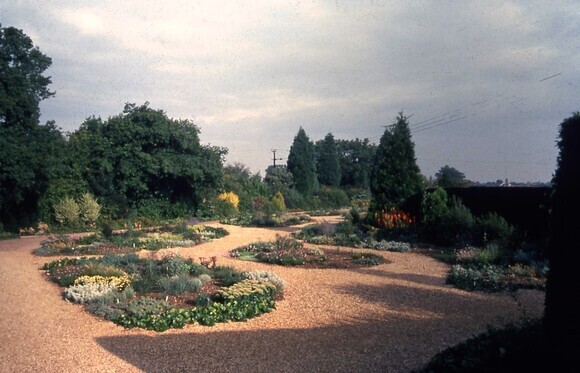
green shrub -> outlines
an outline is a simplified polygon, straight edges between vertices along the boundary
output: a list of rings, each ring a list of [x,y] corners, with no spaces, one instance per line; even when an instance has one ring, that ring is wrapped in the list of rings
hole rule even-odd
[[[170,277],[164,277],[159,280],[159,286],[162,291],[167,294],[174,295],[179,295],[188,292],[197,292],[201,289],[202,281],[198,278],[194,278],[183,274]]]
[[[212,269],[212,274],[215,279],[219,279],[223,286],[230,286],[242,280],[242,276],[240,272],[233,267],[225,266],[218,266]]]
[[[502,247],[506,247],[508,244],[514,232],[514,228],[502,217],[495,213],[490,213],[476,219],[476,232],[479,242],[482,244],[489,242],[497,242]]]
[[[469,266],[453,265],[447,278],[446,283],[455,285],[457,287],[464,290],[478,290],[491,292],[500,291],[506,288],[505,282],[500,281],[503,274],[501,267],[491,265],[479,266],[467,265]]]
[[[106,239],[110,239],[113,235],[113,230],[110,224],[106,223],[104,223],[101,232]]]
[[[190,273],[192,263],[190,259],[185,259],[177,255],[168,255],[161,260],[159,264],[160,274],[170,277]]]
[[[352,262],[356,264],[364,265],[369,266],[374,266],[382,264],[384,260],[381,256],[373,254],[365,253],[353,253],[352,258]]]
[[[336,209],[347,206],[351,203],[347,194],[344,190],[337,188],[332,188],[324,187],[319,191],[318,196],[322,208],[329,209]]]
[[[67,196],[57,202],[53,207],[55,220],[62,225],[69,227],[73,227],[77,226],[79,219],[80,214],[80,210],[79,206],[76,201],[72,198]]]
[[[272,199],[271,202],[274,208],[278,211],[282,211],[286,210],[286,206],[285,202],[284,197],[281,192],[277,192]]]
[[[155,315],[158,315],[170,308],[170,305],[166,301],[149,298],[140,298],[129,302],[125,308],[125,314],[120,321],[124,326],[137,326],[145,320]]]
[[[101,207],[94,197],[89,193],[84,193],[78,201],[79,215],[82,222],[87,226],[94,227],[100,215],[101,211]]]

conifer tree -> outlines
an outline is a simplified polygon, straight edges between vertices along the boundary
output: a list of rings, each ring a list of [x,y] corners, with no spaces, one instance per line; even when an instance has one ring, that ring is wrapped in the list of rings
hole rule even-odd
[[[560,126],[559,153],[557,169],[552,181],[553,187],[551,206],[549,240],[547,254],[550,265],[547,284],[545,304],[545,326],[547,341],[552,353],[552,361],[561,367],[569,369],[573,366],[572,362],[578,362],[578,336],[580,336],[580,319],[575,305],[580,301],[580,294],[577,283],[576,258],[577,237],[580,230],[580,220],[577,215],[580,210],[580,178],[578,173],[580,162],[580,112],[576,112],[573,116],[564,120]]]
[[[373,163],[370,183],[372,198],[370,209],[374,212],[399,207],[404,203],[406,199],[422,190],[423,184],[419,168],[416,163],[415,153],[407,118],[400,112],[394,124],[386,128],[376,152]]]
[[[337,148],[336,143],[332,134],[328,133],[324,139],[317,143],[317,170],[319,183],[323,185],[334,186],[339,186],[341,179],[341,172]]]
[[[309,139],[302,127],[301,126],[298,133],[295,137],[289,153],[287,164],[287,169],[293,176],[294,186],[303,196],[308,197],[312,196],[315,191],[317,185],[316,166],[314,147],[313,143]]]

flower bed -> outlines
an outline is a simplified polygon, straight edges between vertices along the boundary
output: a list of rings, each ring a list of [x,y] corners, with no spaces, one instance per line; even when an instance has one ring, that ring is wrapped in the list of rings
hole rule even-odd
[[[218,322],[235,321],[243,321],[274,309],[276,300],[282,297],[284,282],[274,274],[262,271],[241,273],[232,268],[216,266],[214,261],[210,268],[175,255],[167,256],[159,260],[143,259],[134,254],[121,256],[109,255],[99,258],[67,258],[47,263],[43,268],[51,280],[64,287],[64,299],[84,305],[89,312],[128,328],[137,327],[160,331],[172,328],[180,328],[189,323],[199,323],[203,325],[213,325]]]
[[[378,255],[368,253],[339,250],[325,250],[317,248],[306,248],[303,243],[293,239],[277,236],[276,240],[272,242],[258,242],[237,248],[229,252],[231,256],[240,260],[255,261],[286,266],[304,266],[312,268],[347,268],[351,267],[379,265],[385,262],[384,258]]]
[[[144,250],[156,250],[173,247],[191,247],[210,240],[220,238],[228,234],[224,229],[201,225],[191,226],[171,226],[114,234],[107,236],[97,233],[86,236],[70,235],[55,235],[41,242],[41,246],[33,252],[37,255],[45,256],[58,255],[72,255],[76,256],[87,255],[124,254]]]

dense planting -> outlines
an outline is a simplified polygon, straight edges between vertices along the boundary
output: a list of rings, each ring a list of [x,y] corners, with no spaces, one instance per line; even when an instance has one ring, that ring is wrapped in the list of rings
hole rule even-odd
[[[58,235],[52,236],[42,242],[40,248],[35,250],[35,254],[44,256],[55,255],[88,255],[123,254],[143,250],[157,250],[172,247],[191,247],[210,240],[219,238],[228,234],[226,230],[203,225],[168,226],[137,231],[131,231],[115,234],[105,232],[92,234],[87,236],[67,235]]]
[[[321,245],[331,245],[373,249],[381,251],[388,251],[405,252],[410,250],[410,244],[405,242],[382,240],[377,240],[375,235],[371,232],[354,225],[350,222],[346,221],[337,224],[333,224],[326,222],[310,225],[293,234],[294,237],[309,243]]]
[[[237,248],[231,251],[230,255],[241,260],[256,261],[286,266],[304,266],[320,268],[344,268],[354,266],[370,266],[382,264],[385,260],[380,256],[368,253],[336,250],[324,250],[317,248],[307,248],[302,242],[289,238],[278,236],[275,241],[269,242],[257,242]]]
[[[262,271],[241,273],[230,267],[212,266],[208,267],[195,263],[191,260],[172,255],[159,259],[143,259],[134,254],[128,254],[123,256],[109,255],[99,258],[67,258],[47,263],[43,268],[51,280],[64,287],[64,299],[84,305],[89,312],[129,328],[137,327],[160,331],[170,328],[182,328],[185,324],[198,322],[203,325],[213,325],[218,322],[235,321],[243,321],[269,311],[275,308],[275,299],[282,295],[284,282],[274,274]]]

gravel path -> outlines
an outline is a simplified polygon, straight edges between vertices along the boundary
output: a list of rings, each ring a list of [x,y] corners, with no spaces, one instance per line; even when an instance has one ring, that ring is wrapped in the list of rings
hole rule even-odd
[[[540,316],[543,311],[543,292],[527,290],[518,292],[516,298],[506,294],[466,293],[444,284],[447,266],[420,254],[380,252],[393,263],[369,268],[343,270],[287,268],[233,260],[225,255],[230,249],[258,240],[271,240],[278,234],[287,234],[289,229],[266,229],[226,226],[230,236],[194,248],[171,250],[192,258],[218,256],[218,265],[232,265],[244,270],[263,269],[274,272],[286,280],[285,299],[279,302],[275,311],[244,323],[229,323],[208,327],[189,325],[182,329],[159,333],[137,329],[127,330],[84,312],[81,306],[63,301],[60,287],[47,281],[39,267],[55,258],[34,257],[31,252],[43,238],[37,237],[0,241],[0,372],[247,372],[309,372],[314,371],[375,372],[406,372],[424,365],[436,352],[485,330],[488,325],[500,325],[517,320],[523,315]]]

